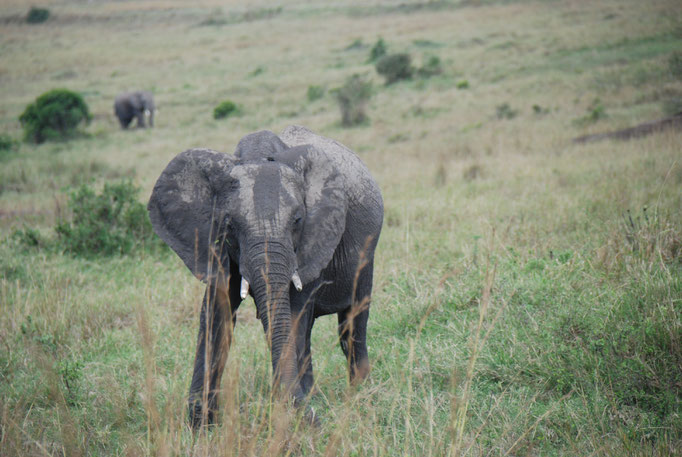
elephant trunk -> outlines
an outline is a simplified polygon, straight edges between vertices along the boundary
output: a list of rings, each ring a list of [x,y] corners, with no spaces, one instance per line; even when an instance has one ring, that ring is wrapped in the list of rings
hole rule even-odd
[[[272,363],[275,380],[275,387],[279,386],[287,393],[294,394],[297,377],[297,367],[295,349],[293,345],[292,328],[292,319],[290,306],[289,295],[292,274],[290,257],[294,254],[288,253],[284,246],[276,243],[269,243],[268,251],[249,252],[247,272],[259,316],[262,322],[271,350]]]

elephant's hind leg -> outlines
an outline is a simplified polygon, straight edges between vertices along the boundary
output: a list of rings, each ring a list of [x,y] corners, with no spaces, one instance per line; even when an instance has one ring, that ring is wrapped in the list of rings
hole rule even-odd
[[[189,414],[192,428],[196,429],[203,424],[210,424],[214,422],[218,406],[218,393],[232,337],[232,333],[236,319],[236,311],[240,303],[239,290],[240,277],[238,273],[229,277],[229,286],[217,284],[208,286],[204,296],[200,317],[200,326],[195,357],[194,369],[189,396]]]
[[[370,371],[366,339],[367,325],[369,314],[373,276],[373,266],[370,262],[360,273],[355,288],[354,299],[352,305],[338,314],[338,329],[341,348],[348,362],[350,380],[352,384],[357,384],[366,378]]]

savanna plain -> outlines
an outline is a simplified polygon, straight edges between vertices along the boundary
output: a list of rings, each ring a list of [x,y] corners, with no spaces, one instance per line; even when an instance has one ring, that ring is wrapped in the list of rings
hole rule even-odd
[[[682,133],[672,130],[632,140],[572,144],[572,137],[622,128],[665,116],[682,98],[682,75],[674,56],[682,50],[682,7],[675,0],[509,1],[248,2],[212,1],[44,1],[51,17],[41,25],[24,23],[28,7],[24,1],[3,0],[0,10],[0,132],[17,142],[0,156],[0,456],[160,455],[521,456],[669,456],[682,455]],[[365,384],[350,387],[333,316],[318,319],[312,334],[317,392],[311,401],[321,420],[311,427],[293,408],[272,399],[270,355],[251,300],[240,307],[222,388],[219,424],[196,435],[188,428],[186,407],[203,287],[170,250],[132,237],[133,248],[123,255],[77,255],[63,248],[56,226],[74,221],[73,191],[125,182],[140,189],[136,199],[145,205],[157,177],[172,157],[193,146],[231,152],[242,135],[265,128],[277,132],[292,124],[304,125],[355,150],[381,185],[385,203],[384,227],[377,250],[368,339],[372,372]],[[94,116],[75,139],[37,145],[23,141],[18,116],[38,95],[56,87],[80,92]],[[158,109],[154,128],[121,130],[111,108],[117,92],[137,89],[153,91]],[[409,53],[416,68],[438,60],[441,70],[387,85],[367,58],[380,37],[390,53]],[[355,73],[373,83],[364,123],[343,127],[335,90]],[[212,109],[226,98],[237,103],[238,114],[215,120]]]

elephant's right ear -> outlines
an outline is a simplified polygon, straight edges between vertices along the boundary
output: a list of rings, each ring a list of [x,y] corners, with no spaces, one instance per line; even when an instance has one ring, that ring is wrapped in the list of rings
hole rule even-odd
[[[225,227],[223,227],[226,217],[223,201],[232,184],[229,173],[234,164],[234,159],[229,155],[208,149],[190,149],[179,154],[169,163],[156,182],[148,206],[151,221],[155,232],[174,250],[196,277],[205,281],[219,272],[218,268],[223,265],[227,255],[227,249],[224,242]]]

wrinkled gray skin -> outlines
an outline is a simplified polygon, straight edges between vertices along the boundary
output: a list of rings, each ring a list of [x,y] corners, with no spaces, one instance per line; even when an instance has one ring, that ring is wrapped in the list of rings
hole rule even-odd
[[[151,93],[146,91],[124,92],[115,97],[114,110],[122,129],[127,129],[134,118],[137,118],[137,127],[142,128],[146,127],[145,122],[145,117],[149,116],[149,126],[153,128],[153,123],[155,108],[153,97]]]
[[[242,278],[247,280],[271,349],[275,389],[294,398],[296,404],[301,404],[314,386],[310,346],[311,330],[316,317],[334,313],[338,315],[340,345],[348,360],[351,382],[362,380],[369,372],[366,332],[373,275],[373,259],[383,220],[383,204],[380,190],[365,166],[353,152],[339,143],[298,126],[290,126],[279,137],[268,130],[250,134],[240,141],[233,156],[207,149],[191,149],[176,156],[161,174],[154,188],[148,207],[154,230],[179,256],[195,275],[207,283],[200,319],[200,326],[190,393],[190,417],[193,427],[212,422],[217,408],[216,396],[230,344],[236,311],[242,300],[240,294]],[[297,271],[302,282],[302,290],[298,291],[291,280]]]

